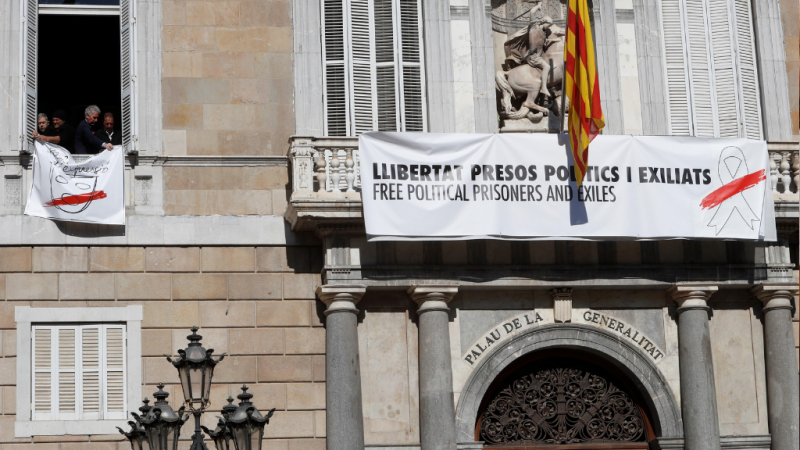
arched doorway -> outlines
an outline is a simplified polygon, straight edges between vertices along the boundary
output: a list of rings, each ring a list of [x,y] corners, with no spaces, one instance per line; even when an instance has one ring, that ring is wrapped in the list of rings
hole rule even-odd
[[[485,442],[485,448],[502,449],[540,449],[559,448],[644,450],[655,436],[647,414],[631,385],[618,370],[579,352],[544,350],[517,361],[500,374],[484,396],[475,428],[475,440]]]
[[[460,444],[479,441],[478,422],[488,404],[501,390],[503,381],[514,382],[508,376],[528,362],[555,355],[562,357],[562,365],[564,356],[590,363],[593,367],[584,367],[582,371],[599,376],[633,399],[655,438],[683,438],[683,427],[678,404],[666,379],[656,365],[639,349],[602,329],[580,324],[554,324],[539,326],[517,335],[491,350],[475,366],[465,383],[456,408],[457,439]],[[648,448],[642,442],[597,444],[606,449],[629,449]],[[568,450],[572,445],[581,448],[588,444],[577,443],[573,444],[535,444],[540,449],[546,448]],[[517,449],[524,448],[534,444],[519,446],[507,446]],[[562,408],[567,408],[566,403],[562,403]]]

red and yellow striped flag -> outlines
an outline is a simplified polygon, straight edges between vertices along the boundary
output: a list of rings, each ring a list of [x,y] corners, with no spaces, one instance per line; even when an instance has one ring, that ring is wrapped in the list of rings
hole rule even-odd
[[[582,184],[588,162],[588,150],[589,144],[605,125],[600,99],[599,81],[597,75],[595,55],[587,0],[569,0],[566,47],[564,54],[565,66],[565,95],[569,99],[568,124],[568,131],[575,167],[575,173],[578,187]]]

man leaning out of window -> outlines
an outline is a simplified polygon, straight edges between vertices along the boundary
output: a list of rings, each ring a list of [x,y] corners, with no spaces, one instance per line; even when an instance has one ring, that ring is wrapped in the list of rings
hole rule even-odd
[[[103,126],[93,134],[105,143],[109,143],[113,145],[121,145],[121,133],[116,128],[114,115],[110,112],[106,112],[103,116]]]
[[[45,126],[44,132],[39,129],[43,118],[45,123],[48,117],[44,114],[39,114],[37,122],[37,130],[33,130],[32,137],[40,142],[45,142],[57,145],[63,147],[72,153],[73,149],[75,129],[66,122],[66,113],[62,110],[58,110],[53,113],[52,122],[52,126]]]
[[[90,105],[85,110],[85,120],[80,122],[75,133],[74,146],[76,154],[95,154],[104,149],[109,150],[113,150],[113,144],[104,142],[93,133],[92,126],[98,121],[100,114],[100,110],[98,106],[94,105]]]

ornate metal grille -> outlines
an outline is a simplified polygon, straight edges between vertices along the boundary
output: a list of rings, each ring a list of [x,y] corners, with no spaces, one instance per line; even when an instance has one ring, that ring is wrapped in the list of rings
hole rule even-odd
[[[480,439],[489,444],[556,444],[633,442],[645,440],[644,420],[638,407],[628,395],[602,377],[584,370],[573,368],[548,368],[516,379],[498,393],[487,406],[480,424]]]

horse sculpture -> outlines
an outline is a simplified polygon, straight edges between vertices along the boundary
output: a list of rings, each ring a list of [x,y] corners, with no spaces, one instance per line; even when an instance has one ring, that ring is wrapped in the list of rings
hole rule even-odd
[[[495,79],[497,88],[502,93],[500,116],[504,119],[518,120],[526,118],[532,122],[538,121],[549,113],[553,107],[560,108],[560,96],[564,71],[563,53],[565,48],[562,29],[544,31],[547,27],[533,25],[527,29],[514,33],[506,44],[506,65],[511,67],[507,70],[497,71]],[[546,89],[542,89],[542,76],[545,71],[527,62],[527,58],[536,53],[538,58],[549,65],[547,72]],[[525,44],[523,48],[528,50],[522,57],[516,56],[521,51],[519,44],[515,50],[513,41]],[[511,99],[525,97],[519,108],[515,109]],[[546,40],[535,39],[535,34],[548,36]],[[553,96],[541,95],[544,92],[552,92]],[[529,48],[535,45],[542,46],[538,48]]]

